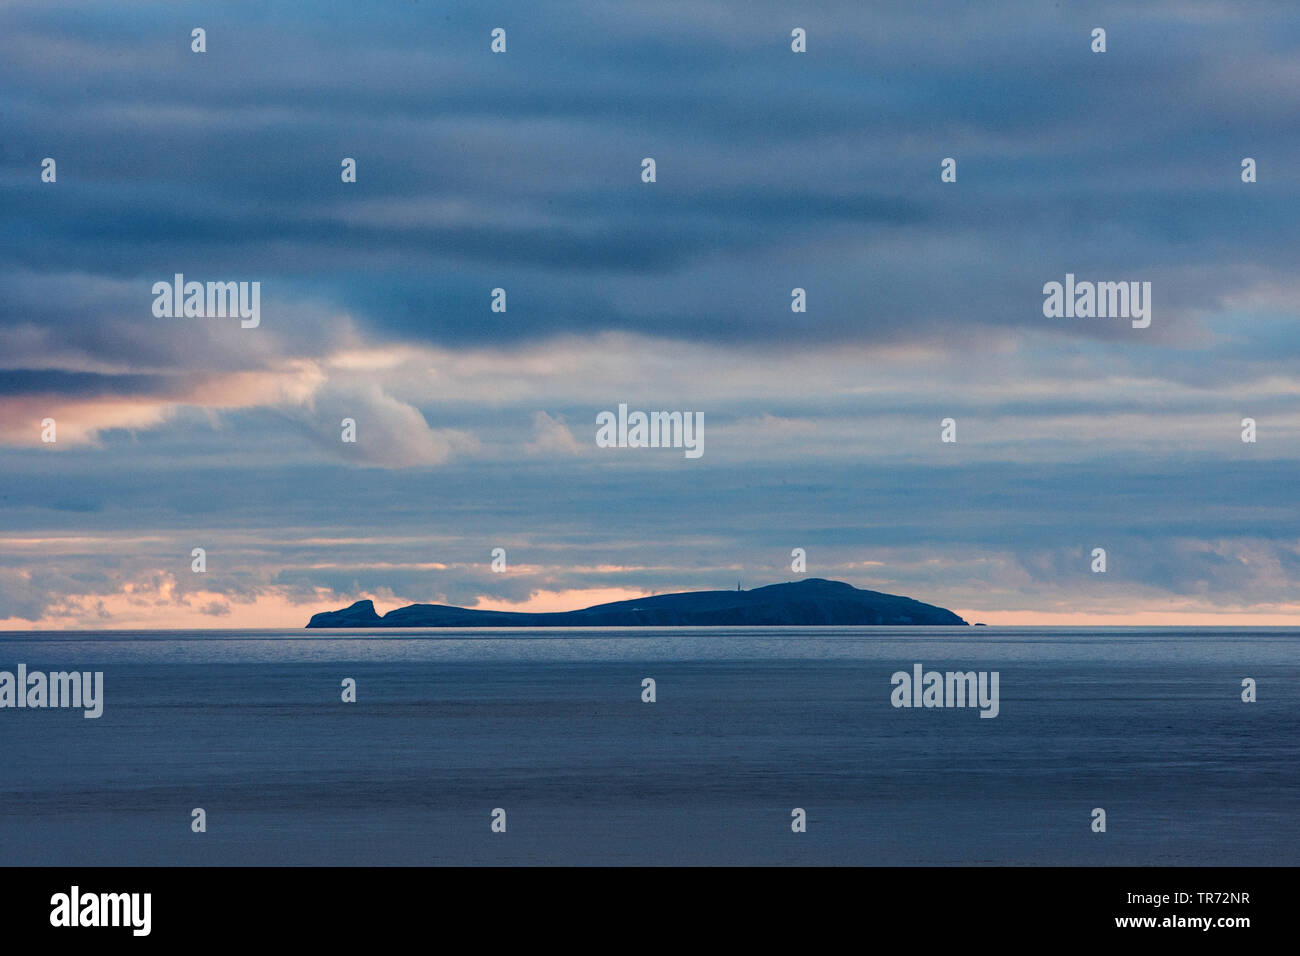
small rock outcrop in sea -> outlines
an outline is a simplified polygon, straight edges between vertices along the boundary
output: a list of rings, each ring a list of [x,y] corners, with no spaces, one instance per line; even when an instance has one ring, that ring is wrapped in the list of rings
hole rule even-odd
[[[846,583],[813,578],[741,591],[708,591],[665,594],[599,605],[569,612],[533,613],[475,610],[442,605],[414,604],[378,616],[371,600],[358,601],[347,608],[313,615],[307,628],[442,627],[576,627],[695,626],[937,625],[962,626],[968,623],[951,611],[905,597],[856,588]]]

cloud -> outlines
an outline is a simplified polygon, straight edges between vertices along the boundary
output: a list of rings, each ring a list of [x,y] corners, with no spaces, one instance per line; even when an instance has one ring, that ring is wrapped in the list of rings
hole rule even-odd
[[[533,613],[547,613],[580,609],[594,605],[634,599],[647,596],[648,591],[626,588],[592,588],[560,591],[531,591],[525,601],[505,601],[484,595],[477,596],[475,600],[469,607],[479,610],[511,611]]]
[[[531,455],[542,456],[580,455],[583,449],[567,427],[562,417],[556,418],[543,411],[536,411],[533,416],[535,439],[525,445],[525,452]]]
[[[310,401],[282,408],[282,412],[304,429],[319,446],[330,450],[332,457],[357,465],[408,468],[430,467],[445,464],[454,454],[476,454],[481,444],[475,436],[461,429],[432,428],[418,409],[387,392],[376,383],[346,383],[320,388],[312,395]],[[344,424],[349,419],[355,427],[355,443],[343,441]]]

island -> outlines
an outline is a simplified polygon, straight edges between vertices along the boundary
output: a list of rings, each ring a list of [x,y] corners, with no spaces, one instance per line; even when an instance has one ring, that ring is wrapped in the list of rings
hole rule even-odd
[[[603,604],[572,611],[541,613],[477,610],[436,604],[414,604],[378,615],[371,600],[362,600],[340,610],[316,613],[305,627],[311,628],[635,627],[872,625],[877,626],[967,626],[967,622],[951,611],[906,597],[852,587],[847,583],[815,578],[745,590],[723,590],[673,593]]]

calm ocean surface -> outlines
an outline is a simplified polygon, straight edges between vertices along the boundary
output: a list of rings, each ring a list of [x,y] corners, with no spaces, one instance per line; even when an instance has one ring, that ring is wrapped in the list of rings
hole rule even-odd
[[[0,710],[0,865],[258,864],[1019,864],[1300,865],[1300,629],[722,628],[469,631],[204,631],[0,634],[0,670],[104,670],[104,715],[87,721],[80,710]],[[895,709],[890,676],[919,662],[929,669],[1000,672],[1000,715],[980,720],[977,709]],[[1240,701],[1244,677],[1258,681],[1258,703]],[[340,681],[357,680],[358,702],[342,704]],[[807,833],[790,832],[794,807],[807,810]],[[1107,812],[1107,833],[1090,832],[1092,808]],[[507,810],[507,833],[489,831],[496,806]],[[194,807],[207,811],[207,833],[189,830]],[[657,703],[640,701],[644,676],[657,682]]]

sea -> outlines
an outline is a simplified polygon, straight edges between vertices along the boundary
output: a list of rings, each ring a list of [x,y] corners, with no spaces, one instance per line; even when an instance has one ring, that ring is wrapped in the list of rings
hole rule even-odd
[[[792,628],[65,632],[0,632],[0,671],[103,671],[103,716],[86,720],[81,709],[0,709],[0,865],[884,865],[895,866],[1082,865],[1300,865],[1300,628]],[[922,671],[998,673],[997,717],[980,717],[980,707],[895,707],[895,675]]]

